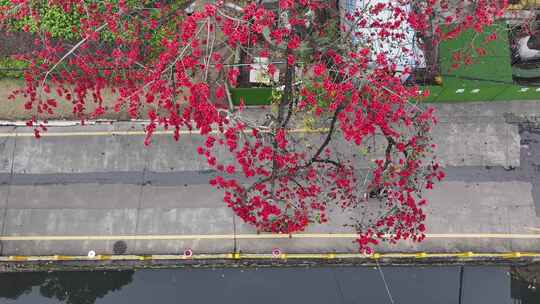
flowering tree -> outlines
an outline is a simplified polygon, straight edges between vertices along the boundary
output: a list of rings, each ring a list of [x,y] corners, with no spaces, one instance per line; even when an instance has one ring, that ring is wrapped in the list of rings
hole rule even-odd
[[[444,176],[433,154],[430,131],[436,120],[432,109],[421,106],[418,101],[428,93],[404,81],[403,75],[411,74],[413,66],[401,64],[404,56],[414,58],[410,39],[429,48],[468,29],[480,31],[501,15],[506,5],[505,1],[406,0],[392,1],[375,0],[361,6],[314,0],[280,0],[274,5],[261,1],[238,2],[149,0],[143,1],[115,0],[94,1],[86,0],[12,0],[0,8],[0,21],[8,28],[29,19],[39,33],[42,17],[36,7],[46,5],[58,9],[77,21],[70,31],[78,40],[60,40],[49,32],[41,32],[34,52],[16,57],[29,63],[24,86],[13,94],[26,97],[25,107],[35,115],[27,124],[34,127],[36,135],[45,130],[40,114],[53,111],[60,99],[51,97],[51,91],[73,105],[73,112],[82,120],[101,117],[105,111],[102,95],[104,89],[111,88],[119,94],[113,110],[128,112],[132,118],[148,118],[146,143],[150,144],[152,133],[159,127],[173,130],[175,140],[180,139],[180,129],[194,130],[206,137],[206,144],[196,150],[211,167],[223,174],[209,182],[224,191],[224,201],[241,218],[261,231],[288,233],[302,231],[312,222],[327,222],[327,211],[334,207],[359,210],[360,215],[350,223],[358,230],[360,250],[366,251],[380,240],[394,242],[402,239],[423,240],[425,232],[422,191]],[[235,87],[243,67],[263,57],[268,64],[258,65],[268,84],[275,88],[272,109],[263,122],[248,115],[243,106],[219,106],[230,104],[230,88]],[[216,151],[226,150],[230,158],[218,157]],[[92,112],[86,111],[89,103],[98,104]],[[26,24],[21,30],[32,31]]]

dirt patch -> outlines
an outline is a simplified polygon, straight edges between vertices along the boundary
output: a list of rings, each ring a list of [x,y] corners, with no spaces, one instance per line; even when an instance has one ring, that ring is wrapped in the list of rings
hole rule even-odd
[[[19,96],[14,100],[9,100],[8,97],[14,90],[21,88],[24,84],[22,80],[13,80],[5,79],[0,81],[0,120],[7,120],[11,121],[18,120],[27,120],[37,113],[24,109],[25,98]],[[40,114],[38,119],[61,120],[76,120],[78,119],[73,113],[72,103],[61,99],[59,99],[58,106],[52,115],[46,114]],[[112,108],[117,98],[118,97],[109,90],[103,93],[104,102],[104,106],[106,109],[106,113],[99,118],[117,120],[128,120],[129,118],[125,110],[118,113],[114,112]],[[87,113],[91,112],[96,108],[96,104],[89,102],[87,105]]]
[[[0,57],[7,57],[11,55],[25,53],[29,53],[36,49],[34,42],[37,35],[23,32],[8,32],[0,31],[0,41],[2,42],[0,45]]]

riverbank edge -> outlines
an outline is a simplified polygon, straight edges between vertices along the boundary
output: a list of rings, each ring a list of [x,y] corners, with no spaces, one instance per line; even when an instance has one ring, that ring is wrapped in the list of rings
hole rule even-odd
[[[97,256],[92,258],[63,256],[52,256],[30,257],[18,256],[4,257],[0,262],[0,273],[64,271],[113,271],[151,269],[213,268],[251,268],[274,267],[324,267],[328,266],[343,267],[412,266],[416,267],[431,266],[521,266],[536,264],[540,264],[540,253],[523,253],[517,252],[488,254],[467,252],[459,253],[425,253],[391,253],[359,257],[354,254],[340,254],[336,253],[322,254],[283,254],[279,256],[253,255],[236,253],[231,254],[190,256],[192,257],[178,256],[153,255],[143,256],[120,255],[114,256]]]

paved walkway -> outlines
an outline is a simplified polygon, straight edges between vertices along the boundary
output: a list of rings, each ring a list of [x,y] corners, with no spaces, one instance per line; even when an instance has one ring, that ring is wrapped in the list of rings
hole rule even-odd
[[[252,228],[240,222],[222,202],[221,194],[206,184],[211,173],[194,151],[203,142],[199,135],[186,135],[179,144],[166,135],[157,135],[151,148],[144,148],[141,133],[126,135],[125,130],[140,130],[141,126],[133,123],[117,123],[112,125],[76,126],[51,128],[50,135],[38,140],[28,136],[27,129],[8,126],[0,128],[0,209],[2,255],[85,255],[90,249],[102,254],[112,253],[117,241],[125,241],[128,254],[174,254],[190,248],[199,253],[226,253],[233,252],[266,253],[277,247],[287,252],[354,252],[357,248],[353,241],[354,232],[342,226],[353,214],[334,210],[329,224],[312,226],[305,234],[291,238],[280,236],[256,235]],[[520,118],[521,114],[540,117],[540,103],[528,102],[482,104],[455,104],[439,106],[441,121],[434,134],[441,149],[440,156],[447,167],[448,179],[428,194],[431,203],[428,209],[429,238],[421,244],[402,243],[396,246],[380,246],[379,252],[413,252],[420,251],[443,252],[469,251],[482,252],[540,251],[540,221],[535,203],[540,205],[540,131],[524,123]]]

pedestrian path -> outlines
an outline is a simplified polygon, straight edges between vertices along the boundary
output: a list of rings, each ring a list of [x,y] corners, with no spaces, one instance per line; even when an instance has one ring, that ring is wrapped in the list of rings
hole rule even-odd
[[[90,251],[105,255],[120,252],[133,255],[178,255],[189,249],[198,254],[268,254],[277,248],[291,254],[355,253],[354,231],[344,226],[350,219],[359,216],[352,211],[331,210],[330,224],[312,226],[303,234],[290,236],[259,234],[251,227],[241,222],[222,202],[221,193],[208,185],[207,180],[213,175],[193,151],[204,142],[199,134],[184,134],[181,143],[173,141],[166,133],[156,136],[152,147],[144,147],[140,123],[115,123],[51,128],[49,135],[37,140],[28,135],[28,129],[6,126],[0,128],[0,186],[1,256],[51,255],[85,255]],[[485,253],[540,252],[540,224],[535,203],[539,201],[540,194],[538,166],[540,162],[540,135],[525,129],[516,121],[508,121],[521,115],[534,116],[540,109],[525,103],[467,104],[444,105],[439,107],[441,122],[435,131],[441,159],[447,168],[448,179],[426,194],[430,201],[427,211],[428,238],[422,243],[403,242],[396,245],[382,244],[375,249],[381,253],[415,253],[419,252],[442,253],[465,252]]]

